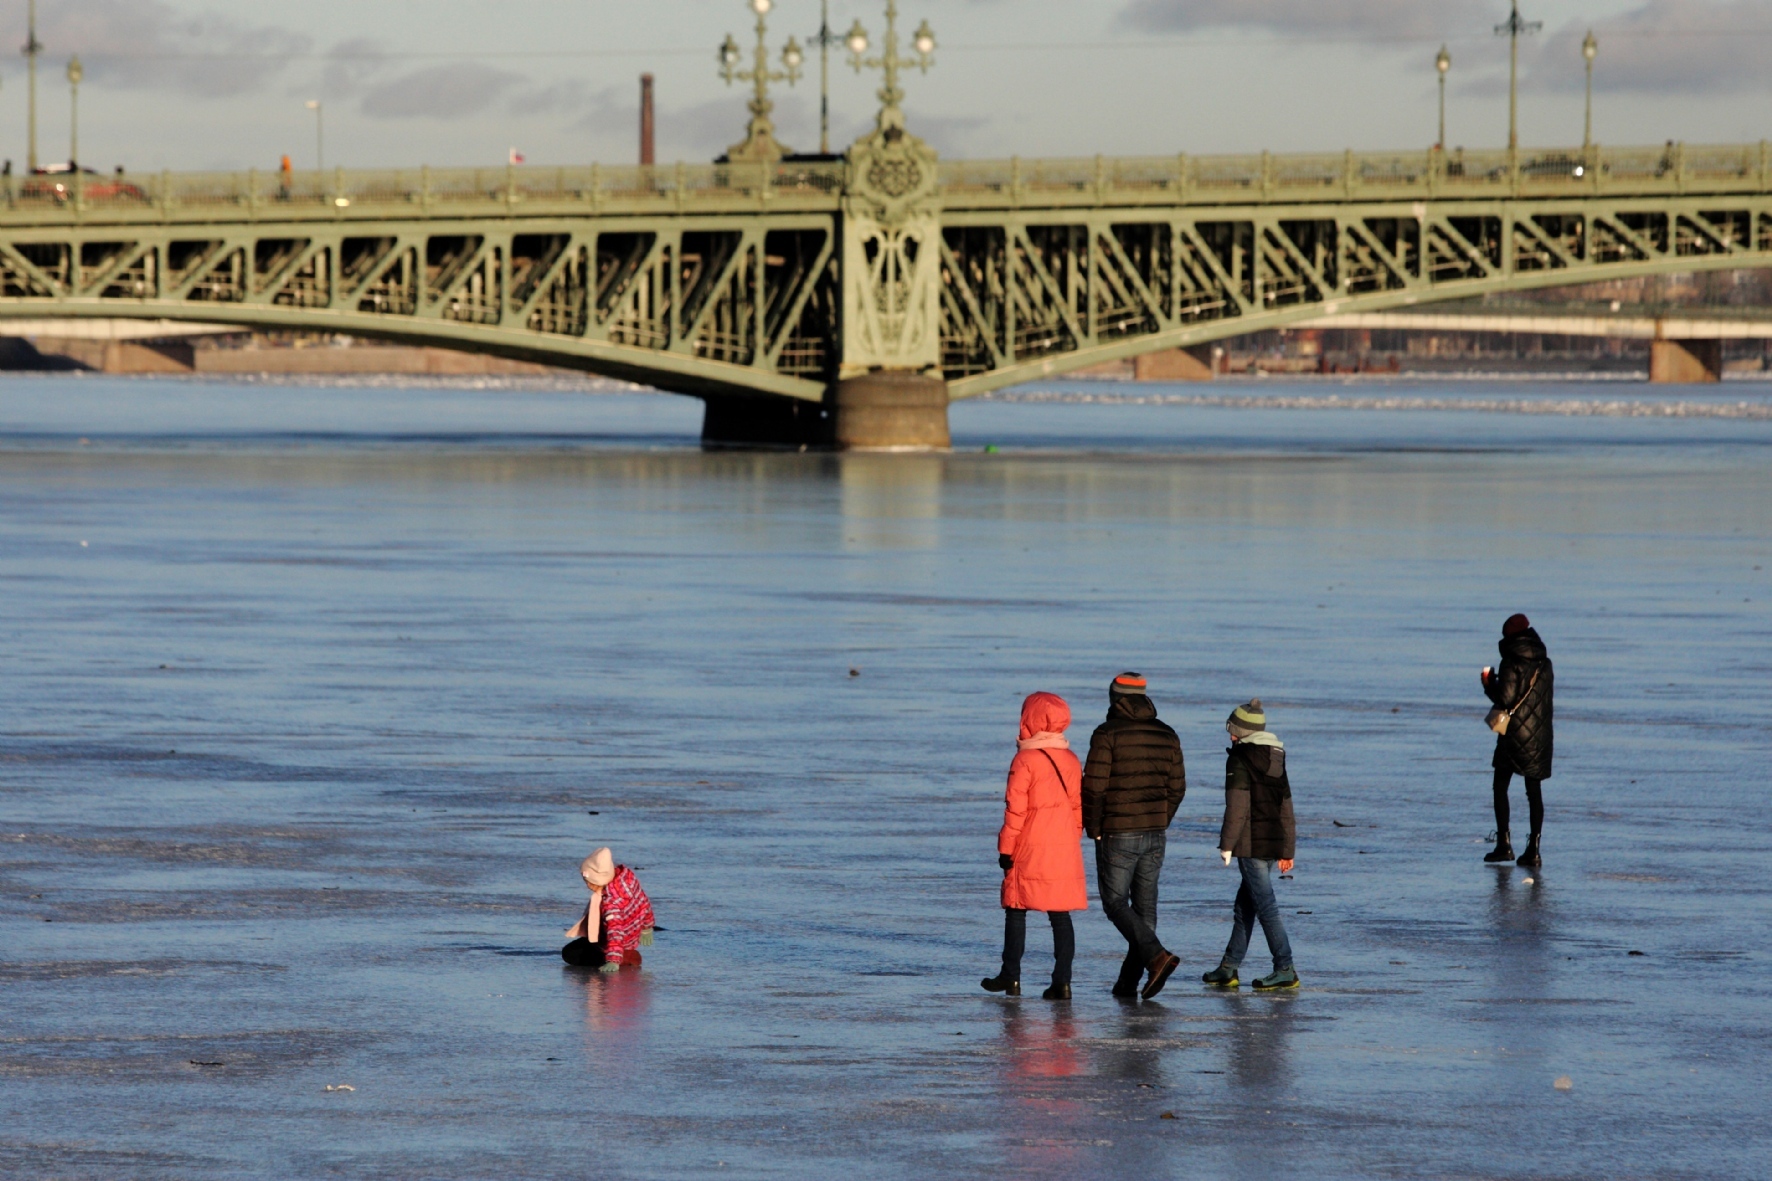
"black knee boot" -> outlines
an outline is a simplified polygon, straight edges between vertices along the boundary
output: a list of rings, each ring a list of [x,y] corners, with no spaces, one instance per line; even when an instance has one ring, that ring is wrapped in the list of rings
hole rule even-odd
[[[1540,834],[1535,832],[1530,834],[1528,843],[1523,852],[1517,860],[1517,864],[1523,867],[1538,868],[1542,863],[1540,849]]]
[[[1512,773],[1497,767],[1493,775],[1492,792],[1497,834],[1497,843],[1495,849],[1484,857],[1485,863],[1500,863],[1514,860],[1514,855],[1511,845],[1511,833],[1509,828],[1510,812],[1507,793]]]

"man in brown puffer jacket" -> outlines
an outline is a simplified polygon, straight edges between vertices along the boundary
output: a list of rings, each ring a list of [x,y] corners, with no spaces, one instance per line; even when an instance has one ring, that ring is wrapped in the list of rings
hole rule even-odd
[[[1111,683],[1108,719],[1094,731],[1084,772],[1082,798],[1085,832],[1096,841],[1098,884],[1103,910],[1128,941],[1129,949],[1112,994],[1121,997],[1139,995],[1139,977],[1149,972],[1141,994],[1146,1000],[1158,994],[1180,961],[1156,939],[1158,880],[1166,849],[1166,830],[1183,799],[1186,785],[1182,747],[1174,730],[1157,719],[1157,709],[1146,694],[1147,682],[1139,673],[1126,672]]]

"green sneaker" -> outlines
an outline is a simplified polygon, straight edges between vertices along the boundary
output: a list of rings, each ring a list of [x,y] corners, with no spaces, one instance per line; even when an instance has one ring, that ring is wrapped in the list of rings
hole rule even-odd
[[[1203,982],[1209,985],[1224,988],[1237,988],[1240,984],[1237,968],[1221,964],[1220,966],[1202,975]]]
[[[1253,988],[1259,991],[1267,991],[1299,988],[1300,980],[1295,970],[1288,968],[1257,979],[1252,982]]]

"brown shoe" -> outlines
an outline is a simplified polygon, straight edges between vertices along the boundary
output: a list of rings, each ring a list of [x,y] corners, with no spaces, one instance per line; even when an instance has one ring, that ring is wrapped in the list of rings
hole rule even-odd
[[[1148,1000],[1156,996],[1162,989],[1171,975],[1180,965],[1179,957],[1164,950],[1152,959],[1148,967],[1149,976],[1141,992],[1142,999]]]

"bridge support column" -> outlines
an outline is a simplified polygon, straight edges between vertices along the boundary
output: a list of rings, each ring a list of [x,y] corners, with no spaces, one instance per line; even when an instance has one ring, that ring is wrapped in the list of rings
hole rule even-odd
[[[704,397],[704,418],[701,441],[704,449],[797,449],[822,448],[831,446],[833,418],[826,405],[782,397],[756,396],[710,396]]]
[[[1651,343],[1649,379],[1651,383],[1694,384],[1720,382],[1723,370],[1722,341],[1718,339],[1653,339]]]
[[[945,450],[951,446],[948,418],[949,395],[946,382],[937,376],[915,371],[884,370],[851,377],[836,383],[834,444],[844,450],[897,451]]]
[[[1170,349],[1139,355],[1134,358],[1134,378],[1138,381],[1212,381],[1215,376],[1213,365],[1213,346],[1207,345],[1190,348]]]

